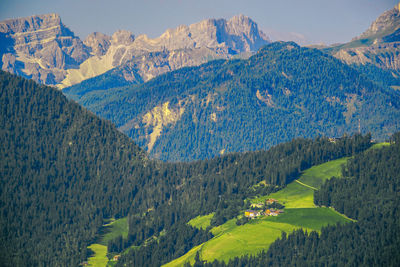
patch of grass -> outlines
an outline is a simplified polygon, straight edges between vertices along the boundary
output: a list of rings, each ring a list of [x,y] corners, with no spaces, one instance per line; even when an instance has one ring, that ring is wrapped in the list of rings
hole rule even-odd
[[[198,216],[195,218],[189,221],[188,224],[196,228],[205,230],[206,228],[210,226],[211,221],[212,217],[213,219],[214,213],[210,213],[210,214],[202,216]]]
[[[283,189],[277,192],[273,193],[265,198],[272,198],[276,199],[280,203],[286,207],[284,208],[311,208],[315,207],[313,199],[314,190],[310,188],[304,186],[295,182],[292,182]]]
[[[99,244],[93,244],[88,247],[88,248],[92,250],[94,253],[94,255],[93,256],[88,258],[88,260],[89,266],[98,267],[103,267],[107,266],[108,261],[107,254],[107,246],[106,246]]]
[[[105,227],[104,235],[103,233],[100,244],[105,245],[107,245],[108,241],[122,235],[123,238],[127,238],[128,234],[128,224],[127,217],[113,221]]]
[[[203,244],[200,245],[195,247],[191,249],[191,250],[181,257],[178,258],[166,264],[165,264],[161,266],[167,267],[184,266],[184,265],[186,262],[190,262],[191,265],[193,265],[195,261],[195,258],[197,251],[200,251],[203,245]]]
[[[108,260],[107,255],[107,247],[108,241],[117,237],[121,235],[126,239],[128,235],[128,225],[127,218],[123,218],[116,220],[112,218],[102,227],[95,243],[87,247],[94,252],[94,255],[88,259],[90,266],[101,267],[105,267],[109,264],[113,265],[115,263]]]
[[[327,224],[333,225],[337,223],[345,223],[351,220],[347,219],[339,213],[330,208],[298,208],[296,209],[285,209],[284,213],[276,217],[268,217],[267,220],[274,222],[280,222],[307,228],[319,231],[323,227],[329,225]]]
[[[318,165],[304,171],[300,178],[299,177],[299,181],[303,183],[316,188],[320,188],[325,181],[329,179],[333,176],[337,177],[341,177],[341,166],[345,164],[349,158],[347,157],[339,159],[331,161],[326,163]]]
[[[373,146],[369,148],[369,150],[372,149],[379,149],[386,146],[390,146],[390,143],[388,142],[380,142],[382,143],[377,143],[373,145]]]
[[[219,226],[213,228],[211,231],[214,236],[217,236],[223,233],[228,232],[236,227],[237,227],[236,222],[237,221],[235,217],[234,219],[229,220],[223,224]]]
[[[210,240],[204,244],[200,251],[201,259],[208,261],[212,261],[216,259],[227,261],[231,258],[248,254],[254,255],[268,248],[277,238],[281,237],[282,231],[291,232],[298,227],[289,224],[277,222],[273,222],[266,220],[254,220],[244,225],[233,227]]]

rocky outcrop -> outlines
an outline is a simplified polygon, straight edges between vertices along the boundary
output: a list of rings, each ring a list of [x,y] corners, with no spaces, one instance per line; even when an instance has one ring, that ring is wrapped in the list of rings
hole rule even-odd
[[[334,56],[342,60],[348,64],[373,64],[383,69],[387,69],[391,70],[400,71],[400,42],[393,42],[395,43],[382,44],[378,44],[365,47],[350,48],[346,49],[342,49],[335,53]]]
[[[109,48],[111,44],[111,37],[101,33],[95,32],[91,34],[84,40],[84,44],[91,49],[92,54],[98,56],[102,56],[106,53]]]
[[[46,14],[48,15],[33,16],[25,18],[7,20],[0,23],[0,31],[2,38],[9,45],[1,47],[2,63],[2,69],[13,73],[20,74],[46,84],[56,84],[63,80],[66,73],[66,69],[78,67],[83,62],[90,57],[89,50],[78,37],[74,36],[73,32],[63,25],[60,18],[57,14]]]
[[[373,64],[381,68],[397,71],[400,71],[400,4],[390,10],[385,12],[373,22],[371,26],[361,35],[353,39],[350,43],[342,45],[333,49],[333,55],[338,58],[349,64]]]
[[[257,24],[249,18],[243,15],[238,15],[229,20],[219,19],[209,19],[188,26],[182,25],[175,29],[169,29],[159,37],[154,39],[150,39],[145,35],[138,36],[133,46],[138,50],[153,51],[157,51],[165,49],[172,50],[198,48],[204,47],[218,49],[223,53],[237,54],[243,52],[255,51],[263,45],[265,45],[269,40],[258,28]]]
[[[397,5],[392,9],[385,12],[375,20],[367,30],[362,34],[360,36],[353,39],[354,40],[364,39],[373,37],[374,35],[378,35],[386,31],[393,31],[394,28],[398,28],[400,25],[400,3]]]

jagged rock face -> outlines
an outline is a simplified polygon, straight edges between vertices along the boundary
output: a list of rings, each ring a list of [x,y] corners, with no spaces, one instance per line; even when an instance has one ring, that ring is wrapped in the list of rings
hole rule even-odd
[[[158,38],[150,39],[145,35],[141,35],[136,38],[131,32],[122,30],[115,32],[111,37],[100,33],[92,33],[82,42],[79,38],[74,36],[73,32],[63,25],[59,16],[55,14],[48,14],[4,21],[0,23],[0,57],[2,61],[2,69],[28,77],[42,83],[57,85],[60,89],[104,73],[109,70],[128,63],[133,60],[129,68],[135,65],[135,74],[140,73],[144,82],[164,72],[187,66],[199,65],[211,59],[220,58],[229,58],[234,55],[245,52],[255,52],[262,46],[269,43],[269,39],[259,30],[256,23],[246,16],[240,15],[227,20],[221,19],[209,19],[187,26],[180,26],[175,29],[169,29]],[[138,79],[136,77],[123,74],[126,79]]]
[[[400,45],[399,41],[394,43],[373,45],[373,46],[353,48],[339,50],[334,56],[342,60],[348,64],[373,64],[381,68],[385,69],[389,69],[393,70],[400,71]]]
[[[373,22],[371,26],[362,34],[358,37],[354,38],[350,43],[346,44],[340,49],[334,52],[333,55],[338,58],[349,64],[373,64],[384,69],[388,69],[396,71],[400,71],[400,9],[400,4],[394,8],[385,12]]]
[[[131,32],[124,30],[119,30],[112,35],[112,45],[123,45],[127,46],[131,45],[134,41],[135,37],[134,36]]]
[[[105,54],[109,48],[111,44],[111,37],[108,36],[104,34],[96,32],[95,32],[91,34],[84,40],[84,44],[91,49],[92,54],[96,55],[97,56],[101,56]]]
[[[59,16],[55,14],[43,15],[17,19],[12,19],[0,22],[0,32],[2,35],[2,39],[6,41],[8,45],[1,47],[2,63],[2,69],[25,76],[46,84],[55,84],[61,81],[65,75],[65,70],[69,68],[73,68],[78,66],[89,57],[89,49],[84,45],[80,39],[74,36],[73,32],[63,25]]]
[[[169,29],[159,37],[154,39],[150,39],[145,35],[139,35],[134,44],[135,48],[150,51],[158,51],[164,49],[172,50],[204,47],[218,49],[222,51],[231,51],[226,53],[230,53],[234,54],[243,52],[256,51],[262,46],[268,43],[269,39],[259,30],[257,24],[247,17],[242,15],[238,15],[227,21],[223,19],[209,19],[187,26],[183,25],[175,29]]]
[[[186,66],[192,66],[201,64],[211,59],[221,58],[225,59],[240,53],[257,51],[262,46],[269,43],[269,39],[259,30],[257,24],[246,16],[240,15],[227,20],[221,19],[209,19],[187,26],[183,25],[173,29],[169,29],[157,38],[151,39],[146,35],[140,35],[136,37],[129,31],[118,31],[112,35],[110,43],[106,52],[98,53],[98,57],[93,57],[83,62],[78,69],[69,70],[65,78],[59,86],[59,88],[69,87],[82,81],[102,74],[109,70],[125,64],[130,64],[127,68],[134,66],[134,75],[130,77],[124,74],[126,80],[135,79],[138,72],[144,81],[146,81],[163,73]],[[92,42],[84,41],[87,45],[93,48]],[[163,52],[167,57],[155,53]],[[135,63],[127,63],[131,61]]]
[[[386,30],[394,27],[398,28],[400,25],[400,13],[399,9],[400,7],[400,3],[396,7],[392,9],[385,12],[374,21],[371,25],[369,29],[368,29],[362,34],[358,37],[354,38],[353,40],[363,39],[377,34]]]
[[[131,60],[113,70],[114,73],[118,73],[124,77],[124,79],[128,81],[135,80],[136,74],[140,75],[143,81],[147,81],[162,74],[179,68],[183,66],[194,66],[199,65],[213,59],[220,59],[221,57],[214,50],[203,47],[201,48],[173,50],[171,51],[167,50],[156,52],[152,52],[137,56]]]

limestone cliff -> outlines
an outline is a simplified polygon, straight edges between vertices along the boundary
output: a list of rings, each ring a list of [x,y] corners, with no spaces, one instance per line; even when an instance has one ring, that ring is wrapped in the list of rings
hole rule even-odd
[[[381,68],[397,71],[400,71],[400,4],[392,9],[385,12],[375,20],[367,30],[359,36],[355,38],[349,43],[333,48],[333,55],[349,64],[373,64]]]
[[[14,73],[20,74],[46,84],[56,84],[63,80],[66,73],[66,69],[75,68],[90,57],[89,50],[78,37],[74,36],[73,32],[63,25],[60,18],[57,14],[46,14],[48,15],[33,16],[25,18],[12,19],[0,22],[0,33],[3,44],[0,48],[0,54],[2,58],[2,69]]]
[[[122,30],[115,32],[111,37],[101,33],[92,33],[83,42],[77,37],[62,22],[57,13],[37,16],[7,20],[0,23],[0,53],[2,69],[10,72],[19,74],[45,84],[56,85],[63,88],[102,74],[121,65],[123,69],[135,67],[134,72],[142,75],[142,80],[146,81],[162,73],[186,66],[198,65],[211,59],[220,58],[228,58],[244,52],[255,52],[262,46],[268,43],[269,39],[259,30],[257,24],[249,18],[243,15],[236,16],[228,20],[222,19],[209,19],[188,26],[183,25],[173,29],[169,29],[159,37],[152,39],[145,35],[134,36],[131,32]],[[125,73],[124,77],[128,80],[137,78]]]
[[[92,57],[82,63],[78,69],[69,70],[65,79],[58,87],[62,88],[76,84],[86,79],[100,75],[105,72],[119,66],[125,69],[127,63],[129,68],[135,65],[135,73],[140,73],[144,82],[163,73],[186,66],[192,66],[201,64],[211,59],[220,58],[225,59],[244,52],[253,52],[258,50],[262,46],[268,43],[269,39],[259,30],[257,24],[249,18],[243,15],[238,15],[229,20],[221,19],[209,19],[187,26],[183,25],[173,29],[169,29],[160,36],[156,38],[152,39],[145,35],[140,35],[135,38],[133,34],[127,31],[119,31],[113,34],[111,38],[111,42],[107,51],[95,57]],[[127,77],[128,80],[133,77]]]

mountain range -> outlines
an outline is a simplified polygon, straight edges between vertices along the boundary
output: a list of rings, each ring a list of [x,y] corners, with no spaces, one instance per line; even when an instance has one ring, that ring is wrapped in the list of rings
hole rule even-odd
[[[226,59],[234,57],[247,57],[269,42],[269,38],[259,29],[256,23],[246,16],[238,15],[228,20],[222,19],[208,19],[188,26],[184,25],[166,31],[159,37],[152,39],[145,35],[136,36],[129,31],[119,30],[111,36],[96,32],[92,33],[82,41],[67,27],[62,22],[57,14],[41,15],[7,20],[0,22],[0,53],[2,69],[37,81],[41,83],[64,88],[91,79],[84,86],[89,87],[93,86],[107,88],[145,82],[163,73],[187,66],[195,66],[214,59]],[[399,75],[399,62],[398,55],[399,5],[380,16],[365,32],[348,43],[330,46],[322,49],[349,64],[366,65],[370,64]]]
[[[228,20],[222,19],[209,19],[188,26],[182,25],[175,29],[169,29],[159,37],[152,39],[145,35],[135,37],[133,33],[121,29],[110,36],[100,33],[92,33],[83,41],[64,25],[56,13],[8,20],[0,22],[0,37],[1,43],[0,52],[2,69],[38,81],[38,82],[63,88],[102,74],[114,68],[122,66],[121,74],[125,81],[146,81],[160,74],[186,66],[198,65],[211,59],[224,58],[230,58],[235,55],[257,51],[262,46],[269,43],[269,39],[258,28],[257,24],[248,17],[241,15],[236,16]]]
[[[270,42],[251,19],[241,15],[228,20],[209,20],[171,30],[154,39],[119,30],[111,36],[95,32],[82,41],[53,14],[8,20],[0,23],[0,52],[4,71],[0,70],[0,240],[0,266],[84,266],[97,264],[117,266],[243,266],[397,266],[399,262],[400,228],[400,132],[400,81],[396,64],[399,7],[384,13],[364,34],[349,43],[320,49],[300,46],[293,42]],[[260,206],[264,215],[254,219],[247,218],[245,213],[254,213]],[[337,55],[347,54],[355,60],[347,62]],[[370,137],[388,141],[377,144]]]
[[[400,127],[400,93],[387,86],[377,84],[358,71],[337,59],[316,49],[301,47],[293,43],[277,42],[266,46],[248,59],[223,60],[213,61],[196,67],[184,68],[159,76],[143,84],[103,90],[86,91],[88,87],[78,86],[63,89],[64,93],[98,115],[111,121],[154,157],[165,160],[182,161],[209,158],[222,153],[263,149],[298,136],[313,137],[320,135],[341,137],[344,133],[359,132],[371,132],[374,138],[383,140]]]
[[[259,262],[256,266],[271,266],[294,265],[300,252],[309,255],[301,258],[302,262],[320,265],[375,263],[380,266],[395,266],[398,261],[399,231],[399,205],[397,188],[399,187],[399,132],[391,137],[391,144],[372,146],[370,135],[356,135],[333,140],[327,138],[307,139],[300,138],[276,146],[267,151],[228,154],[214,159],[185,163],[166,163],[149,159],[143,151],[110,123],[95,116],[75,103],[67,100],[60,91],[8,73],[0,71],[0,138],[2,145],[0,149],[0,261],[2,266],[77,266],[95,264],[106,266],[109,259],[114,266],[160,266],[198,250],[197,256],[181,264],[224,266],[223,258],[216,257],[220,262],[204,262],[207,243],[228,249],[219,237],[235,246],[235,253],[226,255],[224,259],[231,260],[229,266],[254,266],[249,261]],[[250,208],[251,201],[268,198],[271,193],[285,205],[283,215],[243,221],[243,211]],[[247,236],[246,240],[258,240],[246,243],[246,250],[241,249],[241,239],[234,232]],[[341,169],[345,178],[328,178]],[[337,210],[356,220],[352,221],[327,206],[332,206]],[[307,168],[327,162],[324,167],[312,168],[302,175]],[[248,252],[259,254],[248,259]],[[338,163],[348,161],[343,169]],[[314,181],[312,175],[323,176]],[[206,223],[203,229],[200,220]],[[337,221],[345,224],[333,225]],[[311,232],[304,233],[303,227]],[[289,207],[290,202],[297,205]],[[99,248],[103,256],[99,257]]]

